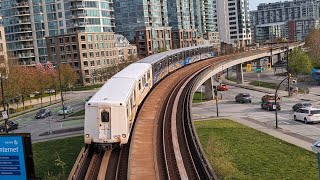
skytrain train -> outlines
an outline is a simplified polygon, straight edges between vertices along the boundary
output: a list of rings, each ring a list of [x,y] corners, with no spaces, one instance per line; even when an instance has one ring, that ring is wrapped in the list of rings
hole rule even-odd
[[[85,108],[84,137],[86,144],[94,144],[109,149],[116,145],[126,144],[130,136],[135,117],[139,106],[150,90],[167,75],[175,70],[197,61],[215,57],[215,49],[211,46],[193,46],[195,47],[190,47],[172,50],[152,55],[138,61],[130,65],[109,79],[93,97],[86,103]]]

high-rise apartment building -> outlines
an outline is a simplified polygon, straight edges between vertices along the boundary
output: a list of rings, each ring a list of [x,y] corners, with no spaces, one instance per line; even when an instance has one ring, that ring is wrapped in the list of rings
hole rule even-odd
[[[167,0],[167,6],[168,14],[169,26],[172,27],[172,35],[174,47],[179,48],[194,46],[196,45],[197,33],[195,22],[195,16],[194,9],[193,0]]]
[[[48,60],[53,62],[57,61],[63,63],[68,63],[75,69],[78,74],[78,83],[85,85],[97,83],[101,83],[107,80],[106,77],[102,76],[102,72],[108,67],[118,64],[118,54],[115,41],[115,37],[113,32],[79,32],[75,33],[71,33],[63,35],[55,36],[46,38],[46,42],[48,49]]]
[[[101,1],[103,0],[85,1],[79,0],[75,1],[71,0],[67,0],[64,5],[66,22],[66,27],[67,33],[84,32],[114,32],[115,23],[114,14],[113,4],[113,0],[107,0]]]
[[[83,32],[112,32],[114,28],[115,22],[114,24],[113,5],[112,0],[102,1],[98,0],[94,1],[48,0],[44,1],[36,0],[32,1],[24,0],[5,0],[1,2],[2,9],[3,23],[5,28],[8,52],[10,57],[17,59],[20,64],[25,65],[33,65],[36,63],[44,63],[48,60],[46,43],[45,42],[45,37],[61,35],[66,33]]]
[[[199,35],[209,32],[218,32],[217,10],[216,1],[216,0],[194,0],[193,6],[194,5],[195,22],[198,34],[201,34]]]
[[[4,27],[2,26],[0,26],[0,72],[3,76],[4,75],[8,73],[8,60],[6,44],[4,29]]]
[[[251,34],[249,14],[249,4],[248,0],[217,0],[216,2],[218,25],[220,40],[222,42],[235,45],[239,47],[243,47],[251,43]]]
[[[167,1],[165,0],[114,0],[114,5],[116,25],[115,30],[116,34],[122,34],[132,43],[136,43],[138,51],[140,55],[147,56],[152,54],[162,49],[172,49],[171,34],[171,27],[168,26],[168,22]]]
[[[315,27],[319,24],[320,16],[320,0],[292,0],[294,1],[289,1],[270,3],[262,3],[258,5],[257,10],[250,12],[252,27],[254,34],[254,40],[257,42],[272,41],[272,37],[280,38],[285,38],[291,41],[299,41],[304,39],[307,35],[310,28]],[[273,30],[275,26],[279,26],[280,24],[285,27],[282,28],[283,33],[278,33]],[[271,34],[270,38],[261,38],[264,34]],[[279,37],[278,35],[282,35]]]

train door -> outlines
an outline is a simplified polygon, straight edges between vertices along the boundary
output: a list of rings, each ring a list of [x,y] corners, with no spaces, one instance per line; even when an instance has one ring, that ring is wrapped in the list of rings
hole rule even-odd
[[[103,108],[105,109],[101,109],[100,116],[99,133],[99,139],[111,139],[111,108]]]

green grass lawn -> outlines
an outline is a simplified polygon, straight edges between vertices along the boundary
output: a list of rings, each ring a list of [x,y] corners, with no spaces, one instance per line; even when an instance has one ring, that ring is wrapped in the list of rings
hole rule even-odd
[[[51,172],[53,176],[58,174],[62,171],[61,168],[55,165],[56,161],[60,156],[60,160],[65,163],[65,174],[64,179],[67,178],[80,151],[83,146],[84,142],[83,140],[83,136],[79,136],[75,137],[67,138],[63,139],[55,140],[44,142],[33,144],[33,153],[34,157],[35,169],[37,177],[42,177],[40,178],[49,179],[45,178],[47,173]]]
[[[211,164],[220,179],[253,179],[251,180],[262,179],[270,180],[279,179],[314,180],[318,179],[317,162],[316,154],[285,142],[253,129],[226,119],[220,119],[222,120],[200,121],[195,122],[195,124],[199,138]]]
[[[77,116],[84,116],[85,114],[85,109],[81,110],[72,114],[71,116],[70,114],[70,117]]]
[[[205,96],[204,98],[204,94],[203,92],[201,97],[201,92],[195,92],[193,98],[193,103],[196,103],[206,101]]]
[[[76,86],[74,89],[74,91],[78,91],[91,90],[93,89],[102,87],[104,84],[97,84],[93,85],[81,86]]]
[[[227,77],[229,78],[226,77],[227,80],[231,81],[236,82],[236,77]]]
[[[273,83],[260,81],[260,87],[263,87],[272,89],[276,89],[278,85],[279,84]],[[250,85],[259,86],[259,81],[253,81],[249,83]]]

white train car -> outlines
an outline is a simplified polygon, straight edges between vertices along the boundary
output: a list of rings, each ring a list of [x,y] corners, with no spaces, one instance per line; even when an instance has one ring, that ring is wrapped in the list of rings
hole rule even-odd
[[[117,144],[126,144],[129,138],[136,113],[139,105],[151,88],[152,77],[151,66],[150,64],[142,63],[135,63],[130,65],[107,81],[95,95],[86,103],[85,120],[84,126],[85,142],[87,144],[91,144],[93,143],[103,147],[110,148]]]
[[[85,143],[88,144],[95,144],[101,147],[111,148],[115,145],[127,143],[131,133],[133,123],[139,106],[151,88],[168,74],[175,70],[194,62],[215,56],[214,50],[212,46],[204,46],[200,47],[190,47],[178,49],[152,55],[130,65],[109,79],[101,89],[86,103],[85,112],[85,121],[84,125]]]

